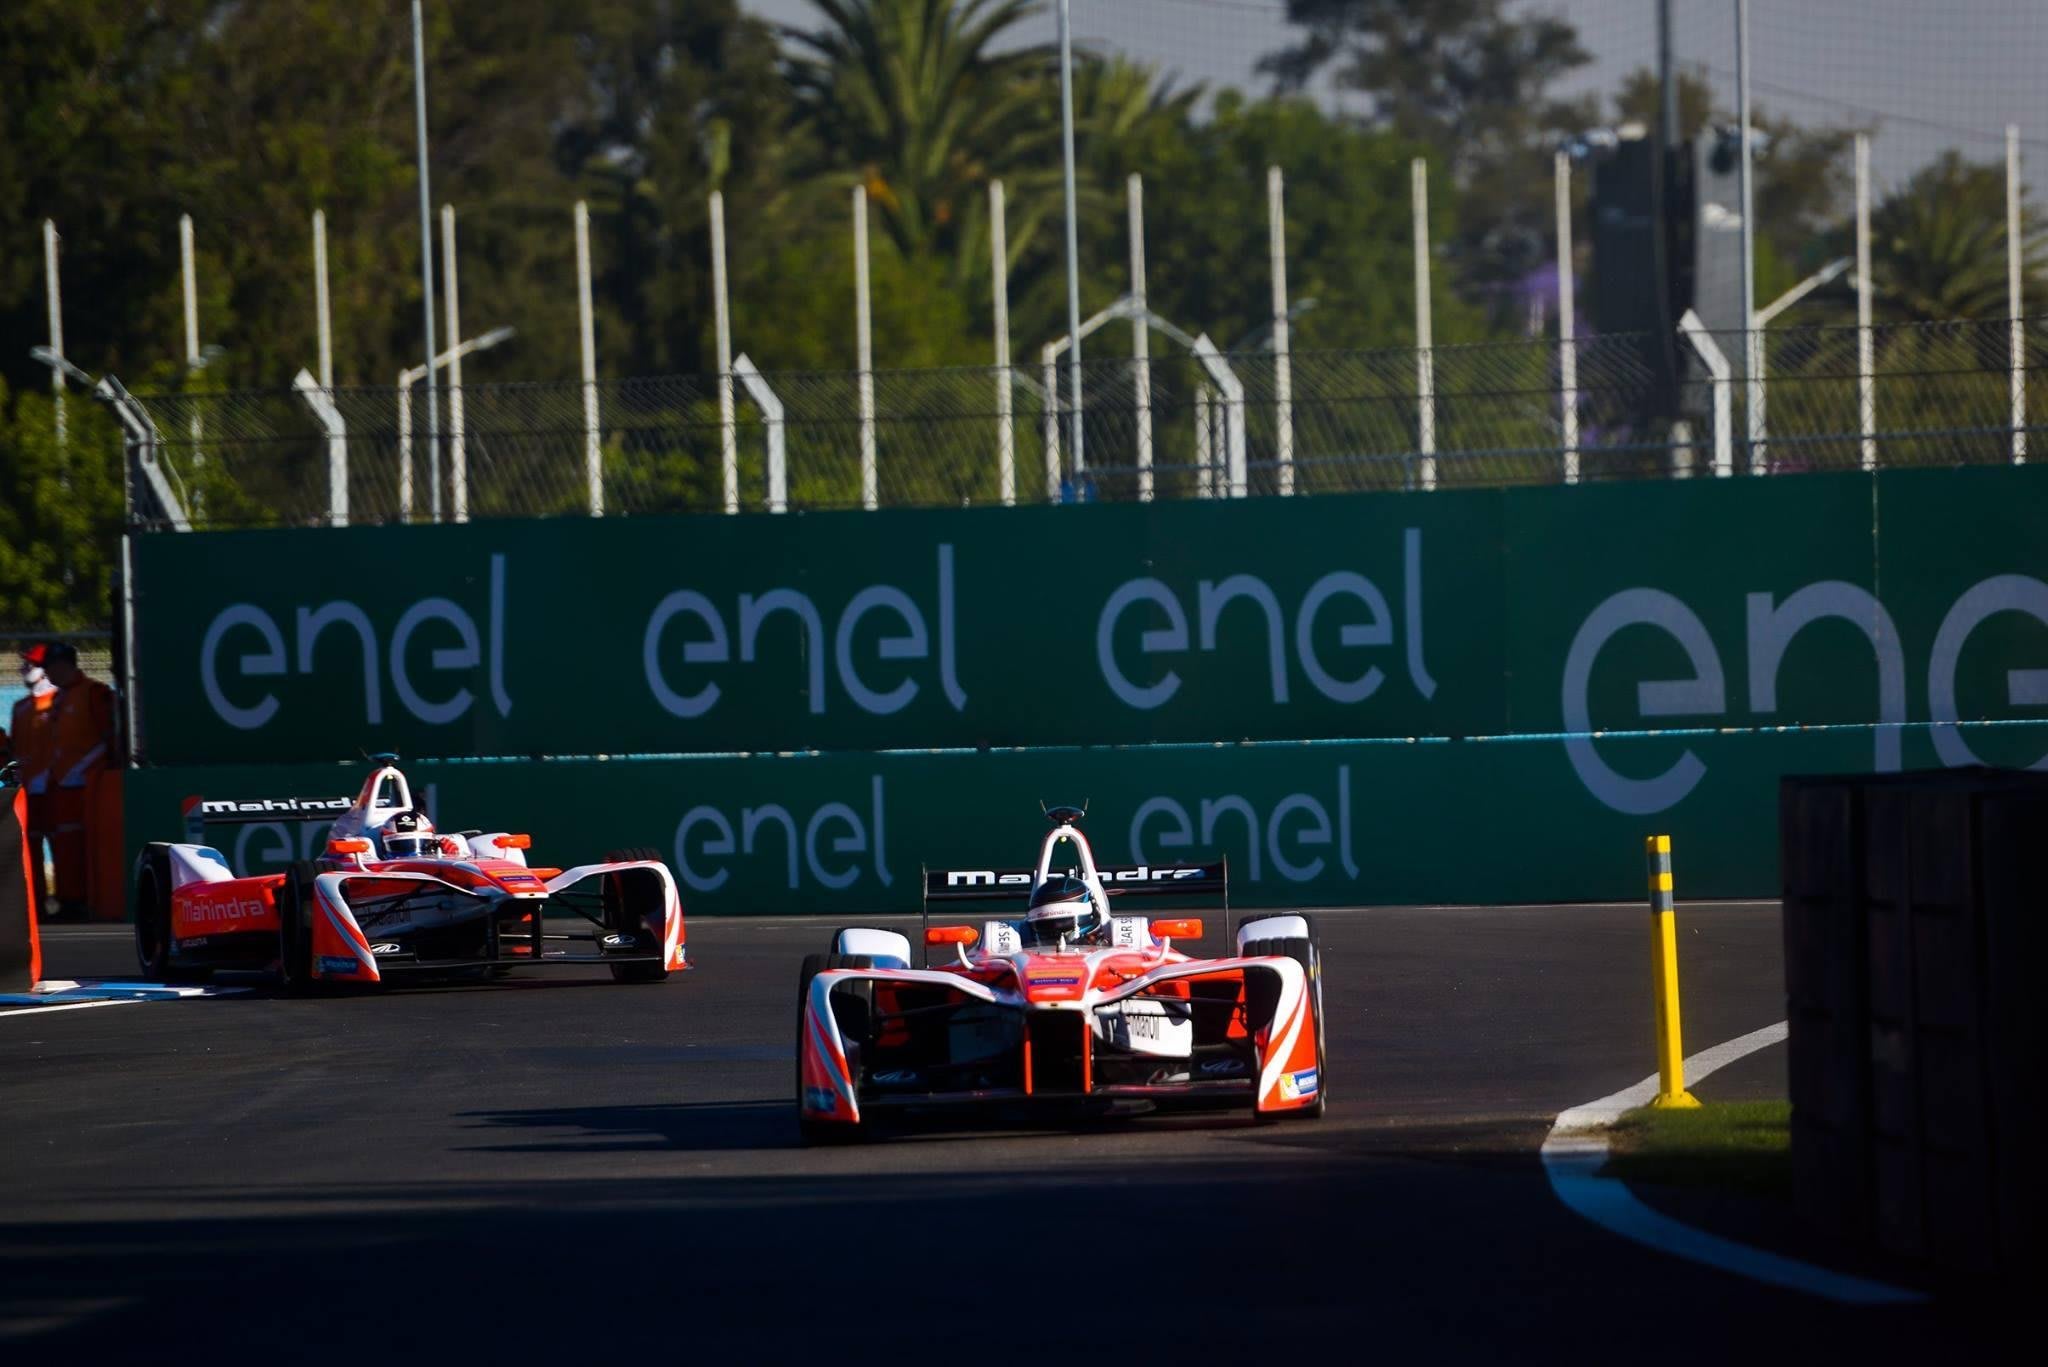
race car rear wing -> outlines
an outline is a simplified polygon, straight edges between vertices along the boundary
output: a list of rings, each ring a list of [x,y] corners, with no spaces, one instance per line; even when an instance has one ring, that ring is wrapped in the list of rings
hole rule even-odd
[[[1208,863],[1160,865],[1096,865],[1105,892],[1113,896],[1191,896],[1214,895],[1222,897],[1226,937],[1233,935],[1228,893],[1228,860],[1224,858]],[[929,926],[931,903],[1026,899],[1031,891],[1036,870],[1028,868],[987,869],[924,867],[920,931]]]
[[[203,830],[206,825],[332,821],[348,811],[354,804],[354,798],[283,797],[245,800],[204,798],[195,794],[184,799],[183,810],[185,828],[189,843],[204,844]]]

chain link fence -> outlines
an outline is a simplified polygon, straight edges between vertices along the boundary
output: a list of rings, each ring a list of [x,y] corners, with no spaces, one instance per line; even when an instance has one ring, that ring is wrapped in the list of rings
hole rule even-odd
[[[723,420],[717,376],[612,381],[581,383],[481,386],[441,394],[430,425],[424,393],[384,389],[144,396],[171,483],[196,528],[588,515],[595,500],[606,515],[734,510],[944,506],[1412,489],[2009,461],[2048,408],[2048,318],[1877,326],[1866,379],[1856,327],[1783,328],[1760,334],[1761,379],[1745,378],[1746,335],[1712,335],[1734,374],[1719,394],[1694,342],[1615,334],[1573,345],[1575,435],[1567,429],[1563,353],[1556,340],[1372,351],[1216,354],[1093,359],[1083,367],[1081,440],[1076,450],[1067,369],[874,371],[869,422],[859,373],[780,373],[736,379],[730,424]],[[1682,420],[1656,399],[1674,375]]]

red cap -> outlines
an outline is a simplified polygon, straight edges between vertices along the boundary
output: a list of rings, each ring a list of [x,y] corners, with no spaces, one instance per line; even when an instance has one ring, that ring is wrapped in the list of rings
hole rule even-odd
[[[21,658],[24,664],[40,667],[45,664],[47,647],[44,643],[35,643],[21,650]]]

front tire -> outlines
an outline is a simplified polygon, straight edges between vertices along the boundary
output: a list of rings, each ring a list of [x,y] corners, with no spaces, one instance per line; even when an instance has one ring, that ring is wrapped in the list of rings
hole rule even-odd
[[[1326,1114],[1328,1091],[1325,1020],[1319,950],[1314,939],[1303,937],[1285,937],[1273,939],[1247,940],[1242,953],[1248,957],[1291,957],[1302,966],[1314,1014],[1317,1091],[1311,1106],[1280,1114],[1308,1119],[1321,1119]]]
[[[286,994],[307,991],[314,982],[312,970],[312,908],[315,895],[314,884],[318,871],[310,861],[298,861],[291,865],[275,896],[279,925],[279,986]]]
[[[630,933],[638,937],[645,929],[640,925],[631,923],[626,907],[625,899],[608,874],[605,895],[605,911],[606,929],[618,933]],[[610,972],[615,981],[623,983],[655,983],[667,981],[669,972],[665,962],[610,964]],[[606,863],[660,861],[660,852],[650,847],[629,847],[607,852]]]

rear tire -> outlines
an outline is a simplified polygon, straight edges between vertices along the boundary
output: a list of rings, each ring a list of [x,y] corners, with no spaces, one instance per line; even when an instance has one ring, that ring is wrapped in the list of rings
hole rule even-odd
[[[655,983],[667,981],[669,974],[664,962],[611,964],[610,971],[615,981],[623,983]],[[623,899],[618,899],[616,906],[608,889],[607,896],[606,929],[615,932],[640,934],[644,927],[626,924]],[[660,861],[660,852],[652,847],[628,847],[606,852],[606,863]]]
[[[176,967],[171,964],[172,922],[172,889],[168,845],[158,842],[147,845],[138,859],[135,874],[134,909],[134,931],[138,965],[142,978],[173,985],[203,982],[211,975],[207,970]]]
[[[1315,1100],[1309,1107],[1280,1114],[1318,1120],[1326,1114],[1328,1087],[1325,1040],[1325,1024],[1319,950],[1313,938],[1287,937],[1272,939],[1246,941],[1243,952],[1246,957],[1291,957],[1303,967],[1314,1015],[1317,1089]]]

